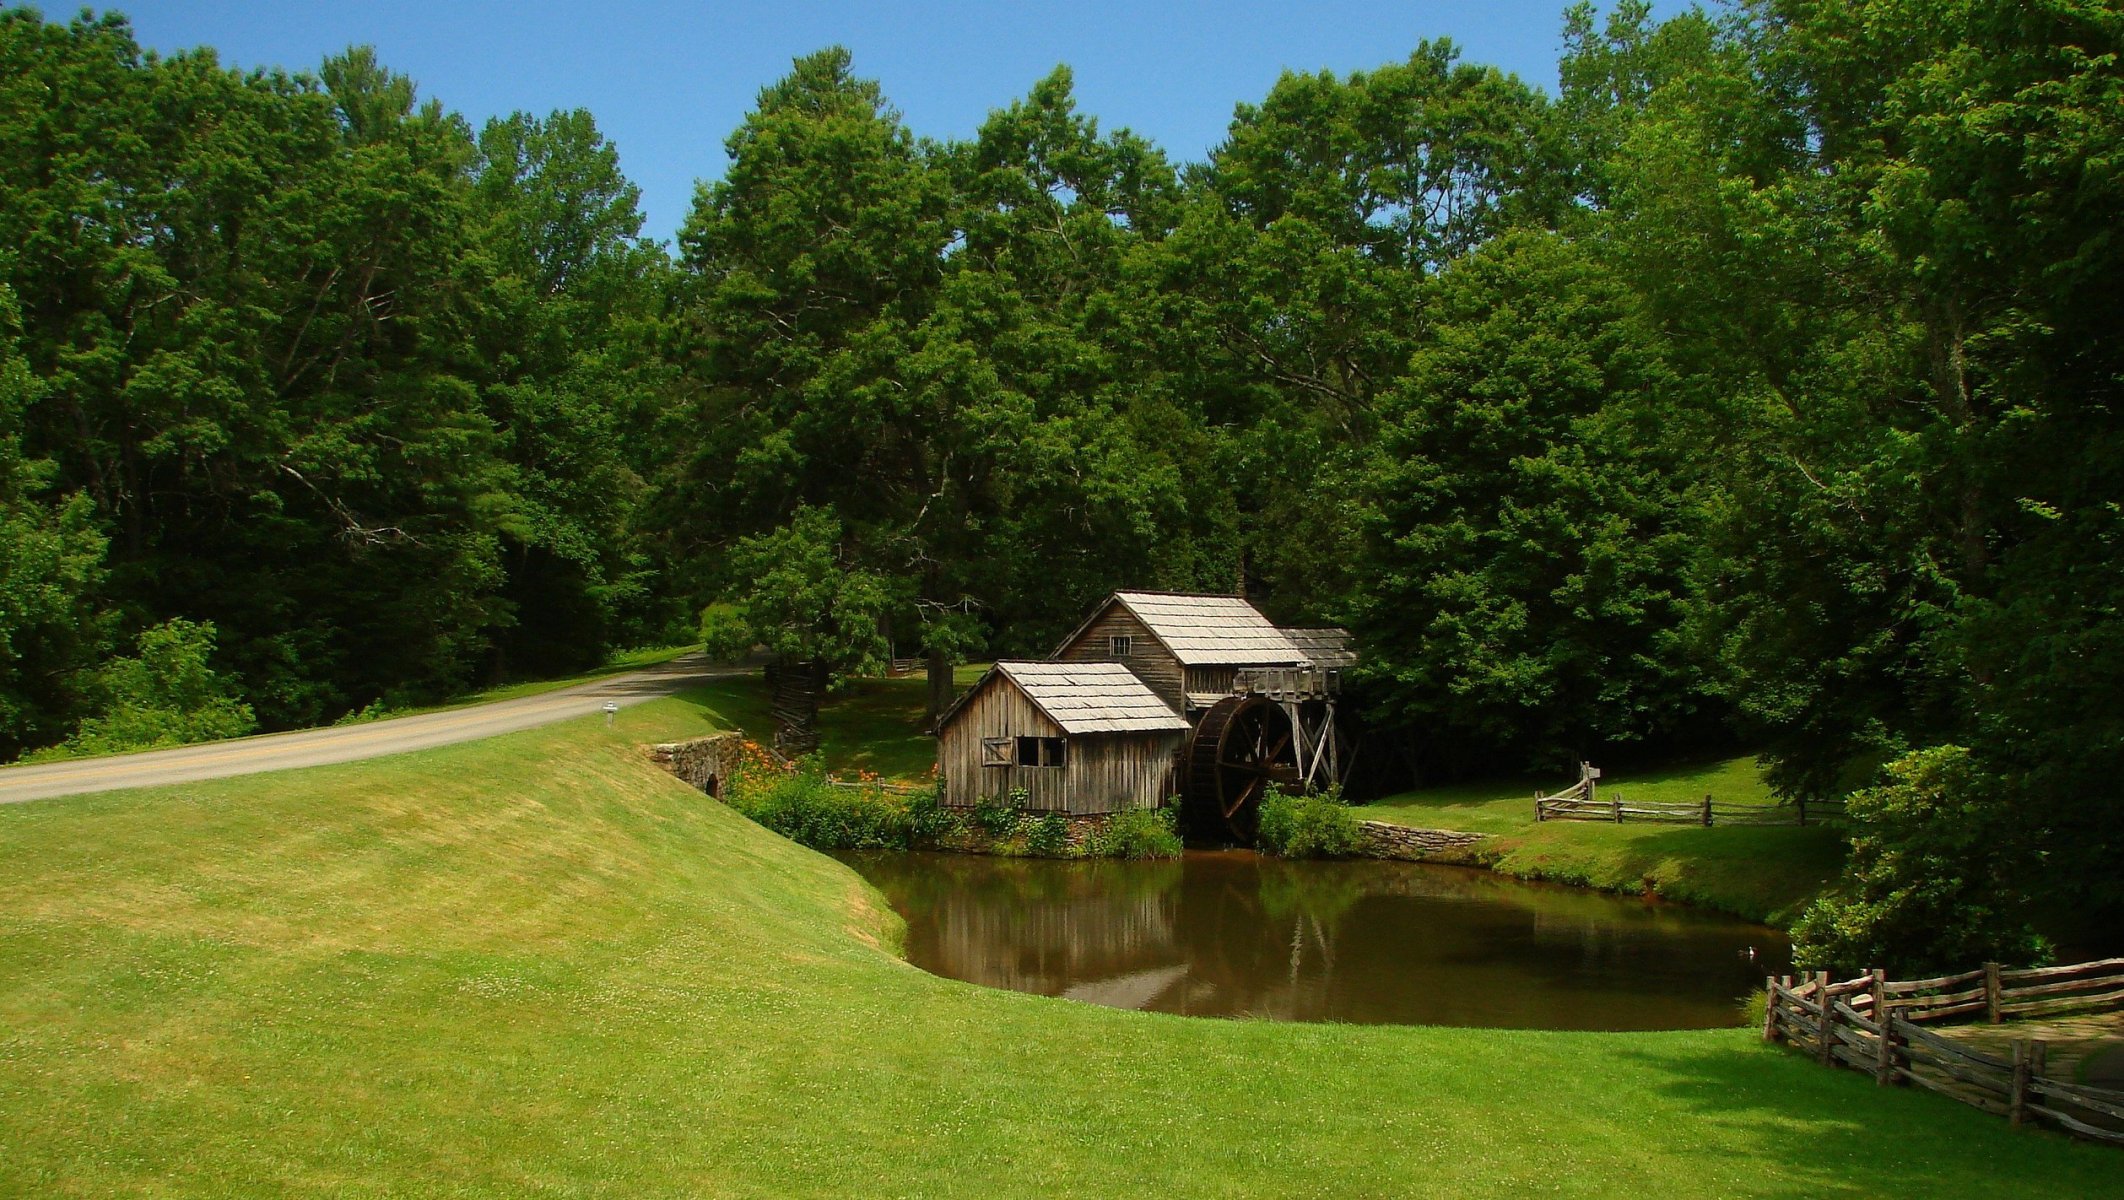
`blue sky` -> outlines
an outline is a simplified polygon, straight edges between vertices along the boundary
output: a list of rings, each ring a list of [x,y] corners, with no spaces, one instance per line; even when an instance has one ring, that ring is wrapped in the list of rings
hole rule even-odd
[[[306,0],[141,0],[124,6],[143,45],[163,51],[209,45],[230,65],[313,69],[323,57],[353,44],[373,43],[385,63],[475,122],[515,110],[589,109],[619,148],[626,173],[642,187],[647,234],[668,239],[682,221],[697,180],[721,174],[724,139],[748,110],[759,88],[783,74],[792,58],[833,43],[850,47],[859,73],[878,79],[915,132],[939,138],[969,135],[990,110],[1008,103],[1060,62],[1074,69],[1080,107],[1108,127],[1127,126],[1159,143],[1177,160],[1199,159],[1221,141],[1235,102],[1260,99],[1282,70],[1359,69],[1402,58],[1423,37],[1452,37],[1468,60],[1493,63],[1553,93],[1563,0],[1260,3],[882,4],[783,2],[686,3],[627,0],[557,4],[386,0],[313,3]],[[62,19],[73,7],[46,0],[47,15]]]

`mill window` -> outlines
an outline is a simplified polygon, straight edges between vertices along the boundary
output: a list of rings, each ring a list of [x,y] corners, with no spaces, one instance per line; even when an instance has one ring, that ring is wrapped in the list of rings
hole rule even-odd
[[[1110,639],[1110,651],[1112,658],[1127,658],[1132,654],[1133,640],[1131,635],[1112,635]]]
[[[981,739],[981,764],[985,767],[1007,767],[1013,764],[1014,746],[1014,739],[1007,737]]]
[[[1066,740],[1058,737],[1018,737],[1016,741],[1016,764],[1023,767],[1060,767],[1066,765]]]

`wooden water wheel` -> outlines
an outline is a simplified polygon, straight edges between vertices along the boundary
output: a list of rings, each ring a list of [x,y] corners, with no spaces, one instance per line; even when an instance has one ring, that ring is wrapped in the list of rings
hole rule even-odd
[[[1188,832],[1197,837],[1227,838],[1251,844],[1258,824],[1260,800],[1271,781],[1293,789],[1301,783],[1289,720],[1279,706],[1257,695],[1228,696],[1203,713],[1184,752],[1183,800]]]

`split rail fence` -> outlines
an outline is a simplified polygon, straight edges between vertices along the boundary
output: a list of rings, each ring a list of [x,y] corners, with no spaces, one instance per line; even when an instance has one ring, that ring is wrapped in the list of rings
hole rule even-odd
[[[1537,795],[1534,799],[1536,822],[1555,820],[1656,823],[1696,825],[1801,826],[1844,814],[1841,802],[1799,800],[1790,805],[1717,802],[1708,794],[1699,802],[1667,803],[1628,801],[1618,791],[1603,799],[1598,792],[1599,770],[1583,763],[1579,783],[1554,795]]]
[[[2093,1087],[2047,1074],[2049,1044],[2033,1037],[2013,1040],[2010,1059],[1986,1053],[1938,1031],[1938,1025],[1979,1019],[1997,1025],[2008,1019],[2124,1010],[2124,957],[2054,967],[2007,971],[1995,963],[1964,973],[1919,980],[1889,981],[1880,969],[1844,982],[1832,982],[1826,973],[1768,978],[1763,1037],[1810,1053],[1824,1066],[1842,1065],[1870,1073],[1880,1085],[1915,1084],[2021,1124],[2040,1118],[2083,1138],[2124,1145],[2124,1090]]]

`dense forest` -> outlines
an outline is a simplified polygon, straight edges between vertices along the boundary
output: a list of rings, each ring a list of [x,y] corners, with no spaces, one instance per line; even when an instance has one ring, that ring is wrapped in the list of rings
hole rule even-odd
[[[1788,795],[1855,794],[1852,881],[1798,930],[1811,960],[1847,964],[2039,957],[2043,915],[2065,908],[2124,928],[2124,479],[2124,13],[2104,0],[1767,0],[1660,21],[1628,1],[1567,11],[1555,95],[1429,41],[1375,71],[1286,75],[1236,112],[1208,161],[1186,164],[1079,111],[1063,68],[959,142],[919,137],[838,48],[810,55],[761,92],[671,247],[649,240],[616,150],[581,110],[467,123],[358,48],[305,73],[225,70],[210,51],[145,54],[120,16],[0,14],[0,754],[93,752],[329,721],[444,696],[477,683],[590,666],[614,647],[672,640],[770,648],[780,680],[808,686],[923,654],[941,699],[954,661],[1043,650],[1114,586],[1243,590],[1281,619],[1342,622],[1361,635],[1371,735],[1426,777],[1733,745],[1760,750]]]

